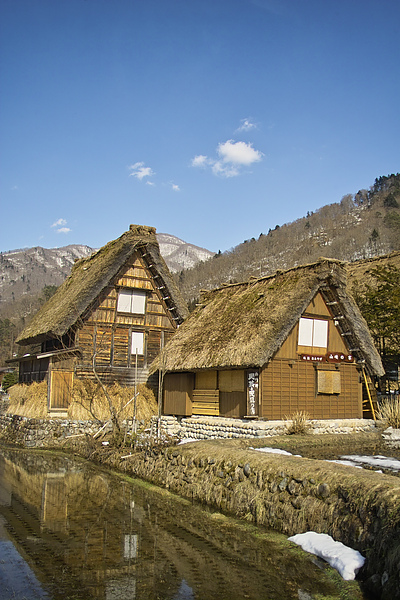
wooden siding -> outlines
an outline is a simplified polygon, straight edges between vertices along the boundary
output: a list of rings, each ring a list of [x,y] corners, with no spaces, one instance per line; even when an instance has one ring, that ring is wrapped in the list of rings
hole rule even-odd
[[[261,396],[261,417],[270,420],[283,419],[297,411],[304,410],[313,418],[327,419],[332,418],[362,418],[362,387],[357,369],[354,364],[340,364],[337,371],[335,365],[321,364],[316,365],[305,363],[281,360],[273,360],[264,367],[261,374],[260,388]],[[334,370],[340,374],[341,393],[337,394],[317,394],[317,373],[318,369],[329,371]]]
[[[216,370],[211,371],[200,371],[195,374],[195,389],[206,390],[214,390],[218,389],[218,374]]]
[[[218,384],[218,389],[222,392],[245,392],[245,371],[237,369],[238,370],[223,370],[219,371]]]
[[[124,380],[122,368],[126,370],[127,382],[132,380],[132,370],[135,364],[135,357],[131,352],[131,342],[132,332],[144,333],[144,355],[138,355],[138,366],[143,372],[156,357],[160,351],[161,332],[164,332],[165,344],[177,328],[166,306],[161,293],[141,258],[136,254],[117,277],[103,292],[88,314],[84,318],[76,334],[76,344],[81,349],[82,359],[79,365],[80,373],[90,373],[90,366],[92,362],[94,351],[96,355],[96,365],[102,372],[108,366],[107,380],[114,378],[122,384]],[[118,293],[121,288],[127,289],[138,289],[146,291],[145,314],[120,313],[117,311]]]
[[[302,316],[308,316],[314,318],[328,319],[329,323],[328,328],[328,344],[327,348],[320,348],[308,346],[302,346],[298,345],[298,336],[299,324],[297,323],[285,341],[275,354],[274,358],[279,359],[288,359],[297,360],[299,354],[309,354],[324,355],[328,352],[348,353],[349,349],[344,339],[340,334],[334,323],[334,320],[325,302],[319,292],[308,306]]]
[[[163,414],[170,415],[191,416],[192,412],[192,398],[194,383],[194,374],[190,373],[171,373],[165,375],[163,389]]]
[[[227,392],[219,391],[219,412],[220,416],[233,418],[234,417],[244,417],[247,413],[247,399],[245,391]]]
[[[212,390],[208,389],[206,390],[194,389],[193,393],[192,414],[196,415],[217,416],[219,415],[219,390]]]
[[[55,409],[68,409],[70,399],[72,394],[73,380],[74,375],[73,371],[52,370],[50,374],[50,401],[49,406],[50,410]]]

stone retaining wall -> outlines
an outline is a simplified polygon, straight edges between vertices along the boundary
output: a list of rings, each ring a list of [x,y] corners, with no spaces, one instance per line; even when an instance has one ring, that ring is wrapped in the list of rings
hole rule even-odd
[[[180,419],[173,416],[161,416],[161,428],[163,433],[170,436],[176,436],[180,438],[199,439],[232,438],[245,437],[243,438],[266,437],[285,434],[286,426],[284,421],[266,421],[217,417],[195,416]],[[310,433],[317,434],[331,433],[340,434],[368,431],[375,428],[375,421],[366,419],[337,419],[333,420],[309,420]],[[158,421],[154,417],[154,422]]]
[[[15,444],[28,448],[39,447],[51,447],[63,445],[66,439],[80,436],[84,437],[85,434],[92,435],[99,430],[99,424],[94,421],[72,421],[64,419],[33,419],[16,415],[5,414],[7,415],[0,415],[0,439]]]

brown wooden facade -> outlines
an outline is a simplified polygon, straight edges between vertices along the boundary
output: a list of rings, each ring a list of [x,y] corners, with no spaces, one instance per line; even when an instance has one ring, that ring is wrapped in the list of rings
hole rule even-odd
[[[360,365],[356,363],[344,335],[339,332],[337,322],[319,291],[308,306],[295,326],[275,354],[266,364],[252,368],[211,369],[189,373],[166,373],[164,380],[164,414],[185,415],[209,415],[228,417],[248,417],[278,420],[289,417],[298,411],[305,411],[313,418],[327,419],[332,418],[359,418],[363,417],[362,398],[362,375]],[[306,341],[299,333],[299,328],[304,325],[305,319],[305,327],[310,329],[315,320],[316,342],[323,345],[306,345],[298,343]],[[322,341],[318,337],[318,327],[322,332]]]
[[[42,349],[18,359],[20,368],[20,383],[48,380],[48,405],[51,410],[65,411],[69,405],[74,377],[99,379],[106,384],[117,382],[123,385],[132,385],[148,381],[149,366],[159,353],[162,345],[167,343],[187,314],[187,308],[159,251],[154,228],[139,226],[131,226],[129,231],[113,242],[108,244],[91,257],[78,262],[69,277],[21,334],[18,343],[36,343]]]

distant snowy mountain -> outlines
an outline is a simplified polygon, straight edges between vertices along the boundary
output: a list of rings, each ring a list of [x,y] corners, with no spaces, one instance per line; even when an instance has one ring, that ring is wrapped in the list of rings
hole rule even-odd
[[[60,285],[70,273],[72,266],[76,260],[90,255],[95,249],[85,245],[69,245],[64,247],[48,249],[37,247],[14,250],[0,254],[0,305],[12,302],[24,296],[37,295],[45,286]],[[212,252],[185,242],[175,236],[161,233],[157,235],[160,246],[161,253],[171,271],[179,271],[193,266],[213,256]]]
[[[201,261],[204,261],[212,257],[214,253],[208,250],[188,243],[172,235],[162,233],[158,233],[157,237],[159,244],[161,253],[169,268],[172,272],[190,268],[194,266]]]

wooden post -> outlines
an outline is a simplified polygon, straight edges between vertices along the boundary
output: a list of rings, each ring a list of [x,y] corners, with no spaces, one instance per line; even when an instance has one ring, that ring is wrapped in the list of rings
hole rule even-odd
[[[161,438],[161,422],[162,402],[162,398],[163,376],[164,356],[163,352],[164,348],[164,331],[161,331],[160,344],[160,363],[159,367],[158,388],[158,437]]]

